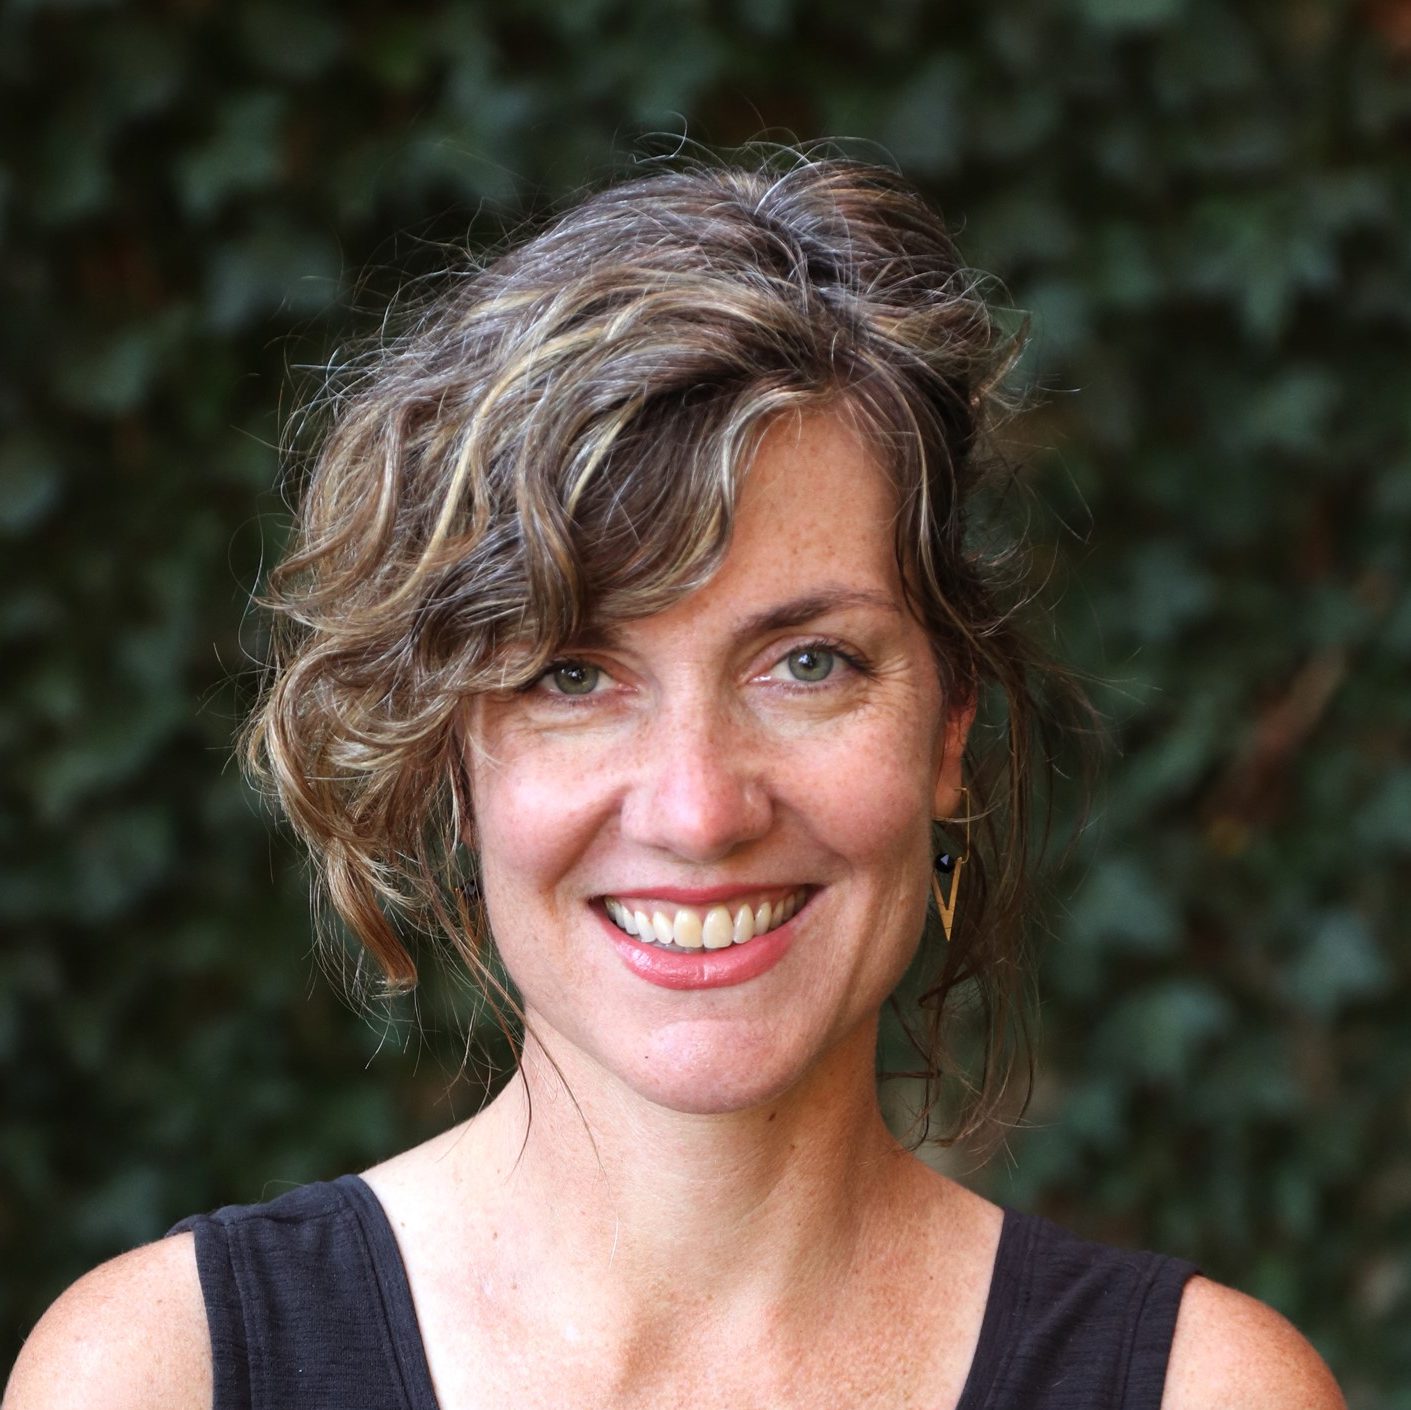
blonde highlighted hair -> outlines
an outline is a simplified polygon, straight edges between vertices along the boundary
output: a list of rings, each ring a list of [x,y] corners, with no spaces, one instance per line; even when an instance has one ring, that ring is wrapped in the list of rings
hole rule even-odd
[[[765,425],[780,413],[826,404],[847,408],[896,480],[898,556],[915,612],[930,634],[943,686],[954,700],[998,700],[997,745],[966,764],[971,805],[978,818],[952,943],[939,949],[917,1021],[905,1015],[932,1108],[944,1070],[947,997],[966,991],[987,1019],[981,1068],[951,1136],[976,1128],[1011,1072],[1035,786],[1052,758],[1048,740],[1081,697],[1021,633],[997,586],[995,561],[966,544],[967,508],[989,464],[981,451],[1013,344],[997,330],[977,276],[960,263],[941,218],[892,170],[798,153],[744,164],[695,163],[612,185],[563,212],[535,237],[456,277],[372,358],[353,368],[330,401],[331,421],[299,501],[294,542],[266,588],[277,626],[269,684],[244,736],[246,760],[314,855],[318,886],[395,989],[416,981],[411,936],[447,937],[488,992],[496,991],[489,942],[458,843],[474,808],[457,752],[457,718],[468,695],[528,683],[587,626],[649,615],[705,582],[723,559],[748,454]]]

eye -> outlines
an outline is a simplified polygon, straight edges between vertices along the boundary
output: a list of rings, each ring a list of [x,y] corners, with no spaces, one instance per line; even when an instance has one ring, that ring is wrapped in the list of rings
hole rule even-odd
[[[585,661],[566,660],[551,665],[540,679],[540,684],[551,693],[579,697],[591,695],[604,677],[601,669]]]
[[[794,680],[807,683],[816,683],[825,680],[834,670],[836,659],[834,652],[821,645],[809,645],[788,654],[780,663]]]
[[[832,685],[853,674],[868,676],[871,670],[861,657],[834,642],[821,640],[804,644],[778,659],[760,679],[772,681],[785,685]]]

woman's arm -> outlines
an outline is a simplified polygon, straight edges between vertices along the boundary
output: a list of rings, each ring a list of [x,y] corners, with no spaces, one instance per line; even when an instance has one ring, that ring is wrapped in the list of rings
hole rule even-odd
[[[1278,1312],[1249,1296],[1199,1276],[1187,1284],[1178,1315],[1161,1410],[1346,1410],[1346,1403],[1324,1361],[1302,1335]]]
[[[195,1257],[194,1236],[187,1232],[140,1248],[96,1268],[63,1293],[33,1329],[14,1368],[0,1410],[209,1410],[213,1397],[210,1344]]]

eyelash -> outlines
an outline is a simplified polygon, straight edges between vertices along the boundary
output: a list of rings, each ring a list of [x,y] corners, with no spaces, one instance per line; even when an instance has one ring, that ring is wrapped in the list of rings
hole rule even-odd
[[[825,651],[845,664],[851,671],[864,678],[872,678],[875,673],[871,663],[859,653],[835,638],[819,637],[795,645],[775,659],[770,666],[771,670],[792,656],[811,651]],[[593,662],[580,657],[566,656],[550,662],[539,676],[520,689],[521,694],[536,692],[556,671],[569,666],[594,666]],[[587,705],[594,697],[594,693],[577,696],[561,692],[547,692],[556,702],[576,708]],[[824,688],[828,681],[815,683],[797,681],[780,683],[787,689],[808,693]],[[609,674],[601,667],[594,667],[604,674]]]
[[[835,638],[819,637],[794,646],[779,656],[771,665],[770,670],[792,656],[811,651],[825,651],[842,662],[853,672],[865,678],[870,678],[875,674],[871,665],[862,655]],[[811,691],[823,688],[828,681],[812,684],[801,681],[786,682],[787,688]]]

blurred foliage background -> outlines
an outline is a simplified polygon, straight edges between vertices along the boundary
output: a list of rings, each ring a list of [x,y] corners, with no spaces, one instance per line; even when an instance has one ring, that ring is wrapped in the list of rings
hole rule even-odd
[[[1096,686],[1120,750],[1054,911],[1043,970],[1042,1078],[1027,1124],[973,1183],[1099,1237],[1177,1252],[1287,1312],[1327,1356],[1356,1407],[1411,1407],[1411,962],[1406,941],[1411,849],[1411,402],[1406,378],[1411,299],[1411,4],[1317,0],[812,0],[415,0],[395,6],[322,0],[10,0],[0,12],[0,635],[4,660],[0,720],[0,1361],[7,1365],[42,1306],[87,1265],[160,1233],[180,1215],[361,1166],[475,1109],[476,1083],[455,1079],[464,996],[432,970],[419,1008],[359,1019],[315,972],[301,865],[264,819],[230,763],[230,737],[249,690],[249,591],[285,532],[274,449],[301,375],[371,328],[398,281],[445,262],[436,241],[484,241],[608,170],[652,131],[728,145],[761,135],[857,135],[926,186],[961,228],[961,247],[1035,317],[1023,373],[1045,396],[1012,430],[1047,516],[1040,550],[1060,563],[1056,635]]]

